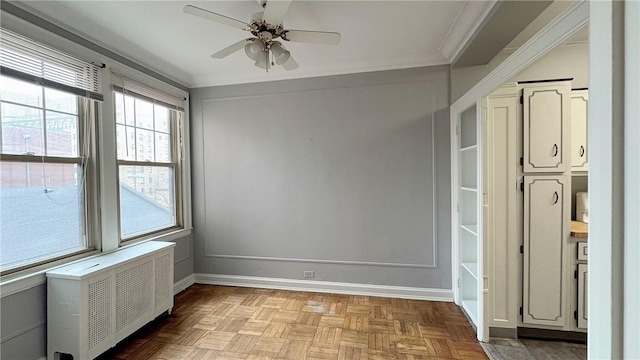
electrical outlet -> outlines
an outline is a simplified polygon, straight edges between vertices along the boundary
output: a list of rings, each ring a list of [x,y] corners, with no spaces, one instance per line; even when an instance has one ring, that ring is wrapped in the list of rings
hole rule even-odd
[[[315,276],[315,271],[304,271],[303,276],[304,274],[304,278],[314,278]]]

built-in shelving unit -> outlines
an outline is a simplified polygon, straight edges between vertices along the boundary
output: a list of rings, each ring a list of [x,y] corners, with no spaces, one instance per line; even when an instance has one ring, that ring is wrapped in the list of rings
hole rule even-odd
[[[478,201],[479,197],[478,188],[478,154],[476,110],[475,106],[462,113],[458,129],[459,137],[459,163],[459,179],[458,204],[460,228],[458,233],[459,239],[459,271],[460,303],[467,314],[475,325],[478,326],[478,315],[479,311],[478,300],[479,287],[478,250]]]
[[[478,278],[477,273],[477,263],[473,263],[463,262],[462,265],[463,268],[467,271],[476,279]]]
[[[477,229],[477,225],[468,225],[462,224],[460,228],[468,232],[474,236],[477,236],[478,234]]]

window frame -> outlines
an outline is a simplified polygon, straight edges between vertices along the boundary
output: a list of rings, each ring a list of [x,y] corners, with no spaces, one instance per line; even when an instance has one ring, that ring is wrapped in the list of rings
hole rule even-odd
[[[99,218],[93,209],[98,207],[96,179],[99,175],[96,163],[97,154],[96,137],[98,117],[95,101],[72,93],[76,99],[76,108],[77,114],[47,108],[46,97],[46,89],[61,90],[44,84],[34,84],[40,87],[42,102],[41,106],[25,104],[14,101],[0,100],[0,104],[6,104],[34,109],[42,112],[42,121],[43,153],[39,155],[31,153],[17,154],[4,153],[2,149],[2,122],[0,118],[0,162],[7,162],[37,164],[59,164],[63,165],[74,164],[81,168],[83,176],[82,185],[82,207],[77,207],[82,214],[82,220],[78,235],[84,237],[84,248],[55,252],[53,256],[43,256],[31,261],[22,261],[17,265],[7,267],[0,270],[0,276],[4,277],[63,260],[87,255],[96,251],[100,245],[96,236],[99,232]],[[48,155],[47,140],[47,112],[77,116],[77,155],[68,157]],[[3,74],[2,76],[27,83],[31,83],[23,79],[15,78]]]
[[[154,121],[154,130],[139,128],[135,119],[133,126],[125,123],[119,124],[116,119],[116,103],[115,98],[120,95],[123,99],[122,106],[126,113],[125,96],[130,96],[137,101],[151,102],[155,106],[162,106],[167,108],[169,115],[169,143],[171,160],[167,162],[132,160],[123,160],[118,158],[117,147],[115,160],[116,166],[115,177],[118,184],[116,188],[117,194],[117,214],[119,247],[182,230],[191,230],[185,215],[184,163],[186,158],[182,147],[185,143],[184,134],[184,120],[187,116],[186,111],[169,108],[162,102],[156,103],[153,98],[128,93],[125,87],[117,87],[112,88],[113,106],[113,115],[114,127],[121,125],[125,127],[125,138],[127,134],[126,127],[146,130],[154,132],[153,140],[154,144],[152,151],[155,159],[156,154],[155,133],[155,107],[153,111]],[[170,168],[173,179],[173,186],[174,202],[173,206],[175,221],[175,225],[149,231],[134,234],[125,238],[122,233],[122,224],[120,182],[121,166],[157,167],[164,168]],[[139,138],[144,136],[136,131],[134,137],[137,146],[144,146],[137,144]],[[137,154],[138,148],[134,146],[134,150]],[[155,183],[149,182],[149,184],[155,186]],[[135,115],[135,102],[134,104],[134,117]],[[117,134],[115,138],[117,144]]]

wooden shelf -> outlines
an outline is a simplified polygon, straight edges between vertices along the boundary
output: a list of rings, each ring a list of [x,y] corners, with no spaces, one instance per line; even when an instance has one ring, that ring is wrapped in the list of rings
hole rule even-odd
[[[462,262],[462,267],[477,280],[478,279],[477,272],[477,263],[471,262]]]
[[[478,236],[477,227],[477,225],[469,224],[465,225],[464,223],[461,227],[463,229],[475,236]]]
[[[477,149],[477,145],[471,145],[464,147],[459,150],[461,151],[468,151],[475,150]]]
[[[587,238],[588,236],[588,224],[587,224],[583,222],[575,221],[571,221],[571,236],[575,238]]]

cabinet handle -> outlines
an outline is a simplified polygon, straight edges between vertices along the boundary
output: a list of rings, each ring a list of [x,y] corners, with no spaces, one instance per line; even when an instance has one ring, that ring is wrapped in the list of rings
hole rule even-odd
[[[553,147],[554,152],[553,157],[556,157],[558,154],[558,148],[557,144],[554,144]]]
[[[558,203],[559,199],[559,195],[557,191],[555,191],[554,194],[554,205]]]
[[[581,144],[580,149],[580,157],[584,157],[585,151],[584,145],[583,147]]]

